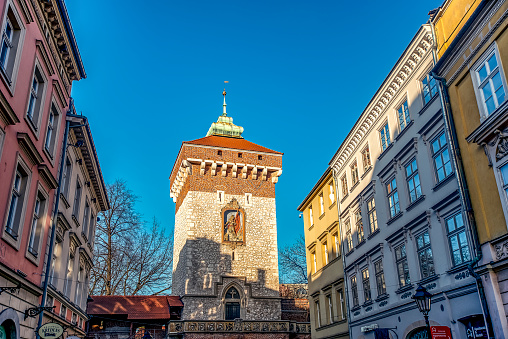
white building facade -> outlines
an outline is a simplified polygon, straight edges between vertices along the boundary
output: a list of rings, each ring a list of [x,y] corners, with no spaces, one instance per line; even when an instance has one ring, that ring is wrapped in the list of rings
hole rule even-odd
[[[463,320],[482,314],[475,281],[467,267],[473,255],[460,195],[436,81],[428,75],[434,64],[432,48],[433,42],[431,27],[423,24],[364,111],[330,162],[337,186],[350,331],[351,338],[374,338],[374,333],[364,327],[387,329],[401,338],[426,338],[424,317],[418,310],[412,297],[418,285],[424,286],[433,296],[429,324],[449,327],[454,338],[466,337],[467,325]]]

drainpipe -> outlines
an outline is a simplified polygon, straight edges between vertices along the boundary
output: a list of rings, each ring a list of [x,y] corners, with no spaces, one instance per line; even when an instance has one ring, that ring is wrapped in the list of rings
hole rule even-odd
[[[53,256],[55,238],[56,228],[58,217],[61,187],[63,175],[69,130],[71,128],[70,123],[71,121],[66,119],[66,123],[65,127],[62,152],[60,162],[58,182],[58,187],[57,187],[53,217],[51,225],[51,233],[45,272],[44,278],[43,291],[41,301],[41,307],[45,306],[47,296],[47,292],[49,284],[49,274],[51,267]],[[76,126],[72,126],[72,128],[77,127],[84,126],[88,124],[86,117],[79,115],[72,114],[74,105],[71,97],[70,101],[69,108],[66,114],[66,118],[80,118],[85,120],[84,124]],[[44,311],[42,311],[39,315],[37,330],[42,326]],[[37,332],[36,337],[40,338]]]
[[[473,210],[470,197],[469,191],[465,177],[461,154],[458,145],[458,139],[456,131],[449,101],[449,97],[445,78],[438,76],[435,72],[431,72],[432,77],[439,82],[439,91],[445,124],[445,128],[449,131],[450,143],[450,150],[454,159],[454,165],[457,176],[459,189],[462,202],[465,208],[469,227],[469,231],[472,239],[476,256],[467,266],[470,273],[475,278],[480,299],[482,306],[484,318],[486,325],[489,338],[495,338],[492,322],[483,285],[481,278],[475,270],[473,266],[477,265],[483,257]]]

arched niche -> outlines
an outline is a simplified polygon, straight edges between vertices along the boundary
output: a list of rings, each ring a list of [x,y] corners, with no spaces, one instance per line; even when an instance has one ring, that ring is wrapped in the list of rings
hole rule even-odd
[[[16,311],[12,308],[8,308],[0,313],[0,338],[13,339],[19,339],[20,335],[19,318]]]
[[[223,299],[222,297],[223,305],[223,312],[224,320],[233,320],[239,318],[245,318],[245,300],[242,289],[238,285],[233,283],[227,286],[224,290]]]

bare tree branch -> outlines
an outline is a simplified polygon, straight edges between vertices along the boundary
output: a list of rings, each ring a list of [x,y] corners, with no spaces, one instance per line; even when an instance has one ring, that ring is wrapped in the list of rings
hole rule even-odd
[[[305,240],[302,234],[294,243],[286,246],[279,250],[279,266],[281,279],[283,283],[302,283],[306,284],[308,281],[306,259]]]

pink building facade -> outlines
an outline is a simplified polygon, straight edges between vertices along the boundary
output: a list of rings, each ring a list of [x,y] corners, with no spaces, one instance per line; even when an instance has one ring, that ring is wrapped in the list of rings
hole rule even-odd
[[[4,332],[8,338],[33,338],[38,317],[24,317],[26,309],[39,307],[45,268],[46,254],[58,183],[58,173],[72,83],[86,76],[63,0],[0,0],[0,223],[0,287],[18,287],[10,290],[0,289],[0,332]]]

